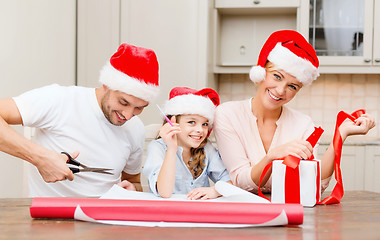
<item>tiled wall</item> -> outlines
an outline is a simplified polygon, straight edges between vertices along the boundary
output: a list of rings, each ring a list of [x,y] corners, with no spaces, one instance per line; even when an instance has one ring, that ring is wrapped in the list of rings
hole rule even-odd
[[[364,108],[369,113],[376,118],[377,126],[369,132],[365,138],[367,140],[380,140],[380,123],[377,122],[380,117],[380,74],[322,74],[312,85],[301,89],[296,96],[288,105],[289,106],[311,116],[317,126],[320,125],[325,131],[322,139],[330,141],[334,131],[336,116],[340,110],[350,113],[360,108]],[[255,95],[256,91],[256,85],[250,81],[248,74],[219,74],[219,86],[218,90],[222,102],[233,100],[238,100],[247,99]],[[355,137],[349,138],[355,140]]]

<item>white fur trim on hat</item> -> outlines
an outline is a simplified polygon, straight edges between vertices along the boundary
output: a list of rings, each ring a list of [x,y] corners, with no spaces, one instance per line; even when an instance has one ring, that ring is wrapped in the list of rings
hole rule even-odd
[[[99,82],[105,85],[112,90],[117,90],[144,100],[150,102],[158,96],[159,92],[159,88],[157,85],[147,84],[143,81],[129,76],[117,70],[108,62],[101,70],[100,75]]]
[[[265,68],[264,68],[260,66],[253,66],[250,71],[249,75],[251,80],[252,81],[256,83],[260,82],[264,80],[266,76],[266,72]]]
[[[214,115],[216,107],[213,103],[209,98],[198,95],[190,94],[185,94],[187,95],[182,95],[174,97],[167,101],[165,105],[163,110],[166,115],[177,115],[192,114],[196,114],[207,118],[209,122],[209,126],[212,126],[214,119]]]
[[[319,75],[318,69],[311,63],[307,60],[297,56],[287,48],[283,47],[281,43],[277,43],[273,49],[268,56],[268,61],[272,62],[276,67],[283,70],[293,76],[304,85],[310,85]]]

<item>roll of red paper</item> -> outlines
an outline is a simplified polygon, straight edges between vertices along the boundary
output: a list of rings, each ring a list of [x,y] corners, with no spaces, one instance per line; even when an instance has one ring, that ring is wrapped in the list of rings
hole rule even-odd
[[[288,224],[293,225],[298,225],[303,223],[303,207],[299,204],[275,204],[224,202],[174,201],[134,200],[93,199],[86,198],[34,198],[30,210],[32,218],[66,218],[73,219],[76,207],[79,205],[86,215],[96,220],[142,221],[158,222],[156,221],[171,222],[213,223],[246,224],[258,224],[265,223],[276,218],[284,211],[288,219]]]

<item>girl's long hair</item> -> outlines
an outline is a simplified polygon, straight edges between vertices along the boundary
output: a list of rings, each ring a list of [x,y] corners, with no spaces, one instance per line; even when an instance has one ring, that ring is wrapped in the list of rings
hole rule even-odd
[[[191,148],[190,150],[192,161],[189,161],[188,165],[187,166],[193,176],[193,180],[200,176],[205,166],[205,165],[204,161],[206,156],[205,153],[204,146],[207,144],[208,140],[208,135],[197,148]],[[177,123],[180,119],[182,115],[175,115]],[[171,115],[166,116],[170,119],[171,119]],[[168,121],[164,120],[163,125]],[[161,137],[157,136],[157,139]]]

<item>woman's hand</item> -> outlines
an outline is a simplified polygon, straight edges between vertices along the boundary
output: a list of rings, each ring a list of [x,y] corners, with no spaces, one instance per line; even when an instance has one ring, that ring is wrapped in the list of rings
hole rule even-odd
[[[169,149],[177,149],[177,139],[176,134],[180,133],[181,131],[178,123],[176,123],[176,119],[175,116],[172,116],[171,119],[170,119],[173,124],[173,126],[172,126],[168,123],[166,123],[162,126],[160,130],[159,135],[163,140]]]
[[[350,121],[352,120],[347,119],[343,122],[339,128],[342,138],[344,142],[345,138],[351,135],[363,135],[367,134],[369,130],[375,126],[375,121],[373,117],[368,114],[364,114],[357,118],[355,122]]]
[[[309,142],[305,140],[295,140],[290,142],[276,147],[268,151],[267,156],[269,161],[274,161],[272,160],[280,159],[289,155],[291,155],[297,157],[301,159],[308,159],[313,153],[313,148]]]
[[[199,200],[213,199],[218,197],[222,195],[215,190],[215,187],[199,187],[201,188],[196,188],[192,190],[187,194],[187,198],[190,200],[196,200],[201,199]]]

